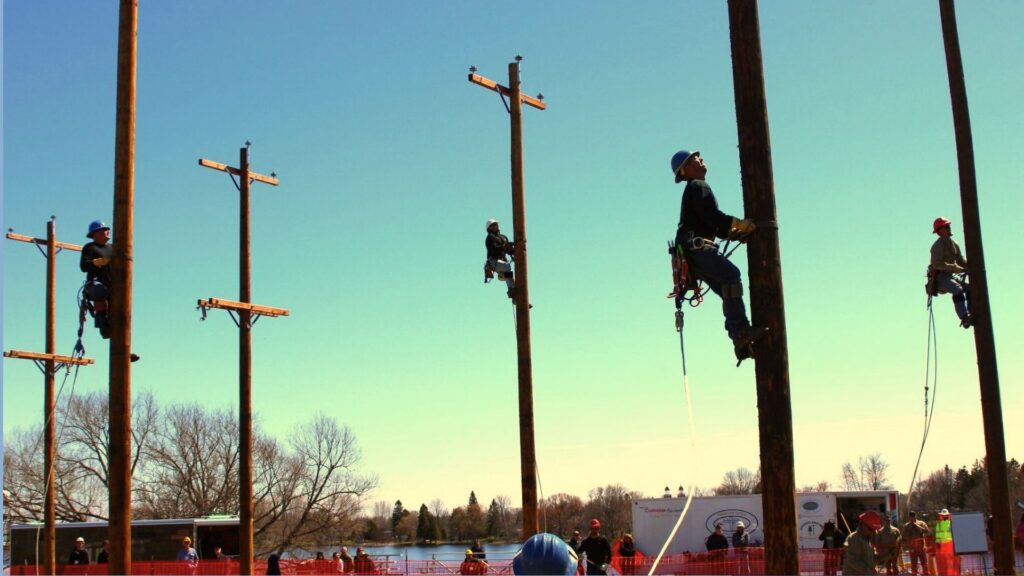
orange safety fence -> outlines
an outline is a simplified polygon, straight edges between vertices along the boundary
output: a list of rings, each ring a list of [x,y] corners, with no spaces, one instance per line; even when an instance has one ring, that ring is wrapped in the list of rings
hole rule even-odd
[[[659,564],[656,573],[670,575],[759,576],[765,574],[764,548],[748,548],[746,553],[737,553],[734,548],[724,552],[666,555]],[[222,576],[239,573],[240,567],[238,560],[202,560],[195,566],[173,561],[133,561],[132,574],[138,576]],[[371,574],[385,576],[460,576],[461,560],[408,560],[392,557],[374,559],[373,571],[351,572],[347,574]],[[799,570],[803,576],[834,576],[842,571],[842,550],[802,549],[799,553]],[[339,564],[331,560],[280,560],[282,575],[342,575]],[[975,555],[954,557],[949,574],[974,574],[993,573],[991,559]],[[633,558],[616,557],[612,564],[616,572],[625,575],[647,575],[654,561],[653,556],[638,556]],[[57,576],[107,576],[107,564],[57,565]],[[499,576],[512,576],[511,559],[487,560],[485,572],[477,569],[471,573]],[[8,573],[12,576],[33,576],[45,574],[43,566],[29,565],[11,565]],[[929,567],[926,573],[918,565],[917,574],[936,574],[935,547],[925,546]],[[899,574],[911,574],[909,550],[905,546],[901,552]],[[254,564],[254,575],[266,575],[267,561],[259,558]],[[1024,556],[1017,556],[1017,569],[1021,570]],[[884,565],[878,573],[886,574]]]

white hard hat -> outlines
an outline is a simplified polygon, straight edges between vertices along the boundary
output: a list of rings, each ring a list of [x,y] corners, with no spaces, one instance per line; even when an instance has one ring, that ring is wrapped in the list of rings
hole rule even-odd
[[[75,542],[85,542],[85,541],[83,537],[80,537],[76,538]]]
[[[738,528],[745,528],[745,524],[741,521],[737,521],[736,526]]]
[[[944,508],[941,510],[940,510],[939,514],[944,515],[949,515],[949,513],[948,509]]]
[[[485,230],[489,230],[492,225],[499,224],[498,220],[492,219],[488,219],[486,225]]]

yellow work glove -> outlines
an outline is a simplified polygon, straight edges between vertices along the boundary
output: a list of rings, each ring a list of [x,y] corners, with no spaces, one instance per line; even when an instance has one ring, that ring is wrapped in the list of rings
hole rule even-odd
[[[756,230],[756,225],[754,221],[750,219],[739,220],[733,217],[729,235],[742,236],[747,236]]]
[[[110,262],[110,258],[106,257],[99,257],[101,258],[96,258],[92,260],[92,264],[97,267],[102,267],[108,265]]]

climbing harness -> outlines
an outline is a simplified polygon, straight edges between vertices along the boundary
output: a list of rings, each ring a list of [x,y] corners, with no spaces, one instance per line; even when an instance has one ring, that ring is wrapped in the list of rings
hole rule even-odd
[[[907,507],[909,510],[920,464],[928,437],[934,412],[938,375],[938,362],[937,339],[933,308],[933,296],[929,294],[927,308],[929,317],[926,359],[926,371],[924,389],[924,429],[920,448],[909,488],[907,492]],[[929,389],[932,393],[929,401]]]

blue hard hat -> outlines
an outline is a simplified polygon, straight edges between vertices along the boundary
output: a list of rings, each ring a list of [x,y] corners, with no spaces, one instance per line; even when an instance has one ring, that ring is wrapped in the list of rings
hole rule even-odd
[[[576,574],[578,566],[578,555],[561,538],[549,533],[538,533],[528,539],[521,550],[517,553],[512,562],[513,574],[518,576],[527,575],[558,575],[571,576]]]
[[[671,162],[672,171],[675,176],[675,182],[678,183],[682,181],[683,177],[679,171],[680,169],[690,157],[695,155],[699,156],[700,152],[696,150],[692,152],[685,150],[680,150],[673,155]]]
[[[109,230],[109,226],[106,225],[103,221],[99,220],[93,220],[89,225],[88,230],[87,237],[91,237],[94,232],[105,229]]]

